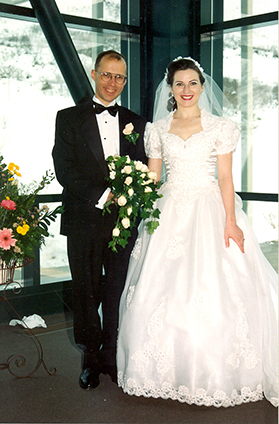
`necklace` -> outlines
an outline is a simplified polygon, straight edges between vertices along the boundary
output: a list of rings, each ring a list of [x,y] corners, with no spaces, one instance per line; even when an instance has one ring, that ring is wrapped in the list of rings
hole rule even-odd
[[[196,121],[194,120],[200,117],[200,114],[191,119],[191,123],[192,122]]]

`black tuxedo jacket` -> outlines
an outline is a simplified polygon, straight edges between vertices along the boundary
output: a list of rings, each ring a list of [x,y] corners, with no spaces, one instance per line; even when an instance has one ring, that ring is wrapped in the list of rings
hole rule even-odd
[[[101,213],[95,206],[102,194],[108,186],[106,179],[108,175],[108,169],[105,159],[96,117],[90,100],[89,102],[59,111],[56,120],[55,144],[53,150],[54,165],[57,178],[63,188],[62,199],[65,210],[61,218],[61,234],[66,235],[90,230],[90,226],[96,225],[96,216]],[[119,119],[119,125],[120,155],[128,155],[134,160],[140,160],[146,164],[147,160],[145,153],[143,137],[146,123],[146,119],[125,108],[120,106],[118,115]],[[124,126],[129,123],[133,123],[135,132],[140,133],[136,145],[128,141],[123,133]]]

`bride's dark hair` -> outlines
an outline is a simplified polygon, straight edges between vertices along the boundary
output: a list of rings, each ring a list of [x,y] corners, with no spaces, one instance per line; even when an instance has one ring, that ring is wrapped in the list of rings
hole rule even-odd
[[[205,79],[200,69],[195,63],[193,60],[189,59],[181,58],[182,59],[175,60],[170,63],[167,68],[167,74],[166,79],[168,84],[171,86],[173,85],[174,77],[174,76],[177,71],[191,69],[197,72],[198,73],[201,85],[203,85],[205,81]]]
[[[177,71],[191,69],[197,72],[198,74],[201,85],[203,85],[205,81],[205,79],[199,67],[195,64],[194,60],[183,58],[179,59],[177,59],[173,61],[169,64],[167,68],[166,81],[168,85],[172,86],[174,81],[174,76]],[[174,110],[178,107],[176,101],[173,96],[169,99],[167,108],[169,111]]]

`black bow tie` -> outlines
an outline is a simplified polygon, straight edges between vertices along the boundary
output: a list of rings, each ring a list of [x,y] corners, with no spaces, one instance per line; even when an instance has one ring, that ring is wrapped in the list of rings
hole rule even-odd
[[[101,113],[105,110],[107,110],[111,115],[115,117],[118,111],[118,106],[116,103],[114,106],[106,107],[100,104],[93,101],[93,109],[96,114],[100,114]]]

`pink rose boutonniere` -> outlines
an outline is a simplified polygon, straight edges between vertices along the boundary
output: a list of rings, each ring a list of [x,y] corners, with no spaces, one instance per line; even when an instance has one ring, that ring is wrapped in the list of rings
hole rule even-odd
[[[137,133],[134,131],[134,127],[132,123],[127,123],[123,131],[123,135],[124,134],[126,139],[131,142],[135,145],[136,143],[136,141],[139,137],[139,133]]]

